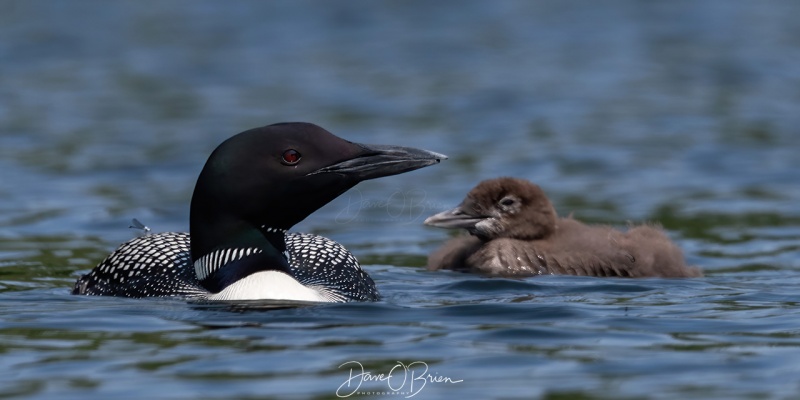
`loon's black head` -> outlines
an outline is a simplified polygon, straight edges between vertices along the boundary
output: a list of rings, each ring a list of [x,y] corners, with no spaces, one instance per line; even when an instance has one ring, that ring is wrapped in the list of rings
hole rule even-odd
[[[522,179],[504,177],[482,181],[470,191],[460,205],[453,209],[433,215],[424,221],[425,225],[443,228],[464,228],[472,234],[485,241],[503,237],[525,240],[541,239],[555,233],[557,215],[551,203],[539,186]]]
[[[410,171],[437,163],[446,157],[440,154],[408,147],[358,144],[341,139],[320,127],[309,123],[281,123],[245,131],[230,138],[217,147],[207,161],[198,179],[192,199],[190,221],[192,262],[216,250],[230,248],[257,248],[262,250],[269,263],[285,265],[283,232],[361,181]]]

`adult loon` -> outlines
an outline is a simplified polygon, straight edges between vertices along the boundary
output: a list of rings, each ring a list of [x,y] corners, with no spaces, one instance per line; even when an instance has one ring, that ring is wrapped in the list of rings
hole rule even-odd
[[[402,173],[438,163],[447,157],[441,154],[408,147],[357,144],[342,139],[311,123],[281,123],[244,131],[226,140],[212,152],[198,178],[191,201],[190,216],[190,234],[170,232],[142,236],[124,243],[91,271],[77,280],[72,294],[132,297],[136,298],[176,296],[210,300],[249,300],[262,299],[324,302],[375,301],[380,297],[373,281],[360,267],[355,257],[338,243],[317,235],[286,232],[293,226],[324,205],[361,181]]]
[[[470,191],[460,205],[453,209],[436,214],[426,219],[423,224],[434,227],[466,229],[471,235],[457,237],[447,242],[430,256],[428,262],[428,270],[447,269],[498,276],[573,275],[629,277],[702,277],[701,270],[686,265],[682,252],[658,227],[651,225],[631,226],[625,233],[607,226],[588,226],[572,218],[559,218],[553,206],[540,187],[526,180],[504,177],[482,181]]]

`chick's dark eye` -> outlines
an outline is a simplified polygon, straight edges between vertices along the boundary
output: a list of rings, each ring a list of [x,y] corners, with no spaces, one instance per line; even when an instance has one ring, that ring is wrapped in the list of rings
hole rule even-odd
[[[500,201],[501,206],[502,205],[505,206],[509,206],[513,204],[514,204],[515,201],[513,199],[509,198],[505,198]]]
[[[293,149],[288,149],[283,152],[282,157],[282,162],[287,165],[294,165],[299,162],[301,158],[301,154],[297,151]]]

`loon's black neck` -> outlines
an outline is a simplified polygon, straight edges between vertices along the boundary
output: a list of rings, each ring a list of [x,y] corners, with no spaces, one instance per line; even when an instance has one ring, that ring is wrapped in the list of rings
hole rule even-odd
[[[217,293],[235,282],[256,272],[273,270],[291,274],[286,252],[285,233],[289,229],[352,185],[341,185],[345,188],[315,196],[307,196],[288,202],[278,201],[254,192],[249,195],[247,201],[231,205],[230,198],[219,198],[218,187],[207,185],[215,179],[204,180],[202,172],[193,196],[190,217],[191,256],[201,285],[213,293]],[[237,255],[240,250],[255,250],[245,257],[238,258],[229,256],[230,251]],[[207,258],[204,263],[198,265],[198,260]],[[236,258],[222,264],[220,260],[227,260]]]
[[[290,270],[286,253],[285,230],[264,226],[259,227],[246,224],[231,224],[226,228],[199,225],[199,230],[193,222],[191,233],[191,247],[193,255],[192,259],[198,279],[202,286],[213,293],[217,293],[235,282],[256,272],[271,270],[279,271],[289,274]],[[202,254],[195,257],[195,251]],[[199,237],[196,245],[194,237]],[[212,248],[210,243],[215,243]]]
[[[274,194],[278,199],[271,198],[270,193],[260,193],[254,190],[248,194],[242,193],[245,198],[230,195],[220,191],[221,185],[211,184],[219,179],[208,178],[205,169],[197,182],[192,199],[190,214],[191,254],[193,262],[218,249],[245,247],[255,247],[267,251],[270,246],[281,254],[287,249],[284,240],[285,232],[315,211],[354,185],[356,183],[341,182],[335,191],[320,189],[319,193],[306,195],[300,191],[301,195],[296,198],[282,194],[291,190],[279,190],[277,185],[269,185],[276,188]]]

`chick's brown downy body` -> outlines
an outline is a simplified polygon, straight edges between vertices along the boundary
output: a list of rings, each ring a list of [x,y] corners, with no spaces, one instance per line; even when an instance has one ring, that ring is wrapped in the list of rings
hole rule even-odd
[[[634,225],[623,231],[600,225],[588,225],[570,217],[560,218],[542,189],[529,181],[515,178],[498,178],[481,182],[469,192],[459,207],[429,217],[424,224],[437,227],[465,229],[470,234],[451,239],[429,257],[428,266],[430,270],[446,269],[500,276],[570,275],[632,277],[698,277],[703,275],[698,268],[686,265],[682,251],[667,236],[659,226],[651,224]]]

